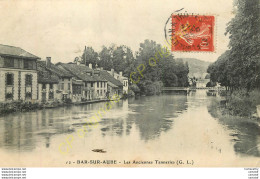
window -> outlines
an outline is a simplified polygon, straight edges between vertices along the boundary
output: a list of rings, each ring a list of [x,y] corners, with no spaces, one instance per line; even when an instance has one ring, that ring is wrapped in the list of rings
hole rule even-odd
[[[5,95],[6,99],[10,100],[13,99],[13,94],[11,93],[6,93],[6,97]]]
[[[69,82],[68,85],[68,90],[72,89],[69,87],[71,87]]]
[[[9,86],[7,85],[12,86],[14,82],[13,74],[9,73],[7,74],[6,75],[6,85]]]
[[[61,83],[61,90],[64,90],[64,83]]]
[[[99,87],[99,82],[97,82],[97,87]]]
[[[7,67],[14,67],[14,59],[6,58],[4,60],[4,66]]]
[[[24,69],[33,69],[33,61],[28,60],[24,60]]]
[[[32,97],[32,96],[31,92],[26,92],[25,97],[27,99],[31,99]]]
[[[81,86],[79,85],[74,85],[72,86],[73,92],[73,94],[79,94],[80,96],[81,92]]]
[[[46,84],[42,84],[42,88],[43,90],[46,89]]]
[[[48,85],[50,86],[50,89],[53,89],[53,84]]]
[[[28,75],[28,73],[25,77],[25,85],[27,86],[31,86],[32,84],[32,75]]]
[[[99,90],[97,90],[97,94],[99,97]]]
[[[100,90],[100,94],[102,97],[102,90]]]
[[[49,100],[53,100],[54,98],[54,94],[51,90],[51,92],[49,92]]]
[[[102,83],[104,82],[101,82],[101,89],[102,87]]]
[[[95,86],[94,85],[93,81],[92,83],[91,81],[91,87]]]

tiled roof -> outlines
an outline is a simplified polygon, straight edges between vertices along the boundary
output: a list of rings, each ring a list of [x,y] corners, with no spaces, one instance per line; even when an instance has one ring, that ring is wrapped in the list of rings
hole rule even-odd
[[[53,73],[46,69],[46,62],[42,61],[38,61],[37,64],[38,81],[40,83],[58,83],[59,81],[59,77],[54,73]]]
[[[57,63],[60,65],[65,69],[69,71],[72,74],[78,78],[84,81],[108,81],[104,79],[99,77],[100,76],[91,76],[86,73],[92,73],[93,70],[86,66],[74,64]]]
[[[0,55],[10,56],[24,58],[39,59],[40,59],[40,58],[24,50],[19,47],[17,47],[5,45],[0,44]]]
[[[102,70],[100,72],[101,77],[105,78],[106,80],[119,87],[122,86],[123,86],[123,85],[120,81],[116,79],[110,74],[106,71]]]
[[[60,77],[69,77],[69,78],[74,76],[69,72],[68,71],[58,67],[58,66],[55,65],[51,63],[50,68],[47,69],[51,71]]]

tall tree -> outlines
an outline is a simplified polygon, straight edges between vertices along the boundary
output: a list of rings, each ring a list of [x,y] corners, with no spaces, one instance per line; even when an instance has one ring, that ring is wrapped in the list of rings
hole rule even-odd
[[[141,93],[152,94],[157,93],[157,91],[162,85],[167,86],[188,86],[188,76],[189,70],[187,65],[182,62],[176,62],[174,58],[169,49],[163,48],[159,43],[158,45],[155,41],[145,40],[144,43],[141,43],[136,59],[138,65],[143,64],[145,68],[143,72],[143,77],[138,84],[137,84],[141,91]]]
[[[85,49],[82,56],[81,63],[86,65],[87,66],[91,63],[93,67],[94,69],[96,65],[97,65],[98,61],[98,53],[94,51],[95,50],[91,47],[85,47]]]
[[[108,47],[103,46],[101,52],[99,54],[100,59],[99,62],[98,66],[103,67],[104,70],[111,70],[113,67],[113,63],[111,53],[111,49],[107,48]]]
[[[212,75],[211,76],[211,80],[219,82],[223,85],[235,89],[245,88],[249,91],[255,88],[260,88],[260,53],[259,55],[260,49],[260,15],[259,0],[235,0],[235,8],[237,13],[235,17],[228,23],[226,34],[229,34],[230,41],[229,46],[230,50],[221,55],[218,59],[213,65],[209,67],[209,71]]]
[[[126,67],[128,67],[134,60],[133,54],[131,49],[128,47],[124,45],[122,45],[113,49],[113,58],[112,56],[114,70],[117,72],[125,72]]]

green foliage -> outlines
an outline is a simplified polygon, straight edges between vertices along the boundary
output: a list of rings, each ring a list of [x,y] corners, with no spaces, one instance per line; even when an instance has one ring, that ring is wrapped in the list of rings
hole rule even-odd
[[[132,50],[128,47],[124,45],[118,46],[112,45],[108,47],[103,46],[102,49],[98,55],[99,57],[99,61],[96,53],[91,47],[87,47],[82,57],[81,63],[87,64],[92,63],[94,66],[96,62],[99,67],[103,67],[104,70],[111,70],[112,68],[118,73],[122,71],[124,76],[130,78],[130,74],[137,71],[137,67],[141,64],[146,67],[142,76],[137,84],[132,86],[134,92],[143,94],[147,95],[160,94],[162,86],[171,87],[179,86],[180,87],[185,87],[189,85],[188,80],[189,67],[187,62],[185,63],[181,60],[175,61],[173,56],[169,50],[156,43],[155,41],[146,40],[140,44],[139,52],[136,52],[136,57],[134,57]],[[136,80],[137,75],[133,78]],[[149,61],[152,57],[153,59]]]
[[[125,75],[125,70],[130,64],[130,63],[134,62],[134,59],[132,51],[130,48],[124,45],[114,48],[112,52],[113,56],[112,55],[113,66],[114,70],[119,73],[119,72],[123,71]]]
[[[226,107],[232,115],[245,116],[252,116],[252,114],[256,113],[256,106],[260,104],[260,91],[256,90],[254,90],[248,93],[246,90],[236,90],[228,97]]]
[[[139,94],[140,92],[140,91],[139,87],[135,84],[131,84],[129,88],[131,88],[129,89],[135,93],[135,94]]]
[[[143,78],[137,84],[143,94],[150,95],[154,94],[159,93],[158,90],[161,90],[160,86],[172,87],[179,86],[183,87],[184,86],[188,86],[188,75],[189,71],[188,64],[183,62],[182,60],[176,62],[172,54],[166,48],[162,48],[160,44],[158,44],[154,41],[145,40],[143,44],[141,42],[139,50],[137,53],[137,60],[138,64],[144,64],[145,68],[143,72]],[[153,83],[158,82],[160,83]]]
[[[141,94],[143,94],[149,96],[159,94],[161,93],[161,89],[163,85],[164,84],[160,81],[156,81],[154,82],[150,80],[143,80],[142,82],[138,83],[138,85],[140,89]]]
[[[113,62],[111,56],[111,50],[104,46],[103,45],[101,52],[99,54],[100,59],[98,63],[98,64],[101,68],[102,66],[104,70],[111,70],[113,67]]]
[[[216,83],[211,81],[207,83],[206,86],[207,87],[215,87],[216,85]]]
[[[26,102],[18,101],[11,101],[13,102],[5,103],[0,103],[0,115],[7,114],[15,112],[21,112],[34,110],[42,107],[37,103]]]
[[[214,82],[219,82],[222,86],[226,86],[232,90],[236,90],[245,88],[248,92],[256,88],[260,89],[260,53],[259,55],[260,49],[260,25],[259,0],[252,0],[248,1],[244,0],[236,0],[237,15],[228,23],[226,34],[229,34],[230,41],[229,46],[230,50],[221,55],[215,63],[209,66],[208,71],[211,76],[211,80]]]
[[[91,47],[87,47],[86,49],[86,46],[84,52],[82,56],[81,63],[86,65],[87,66],[91,63],[93,67],[94,69],[98,63],[98,53],[94,51],[95,50]]]

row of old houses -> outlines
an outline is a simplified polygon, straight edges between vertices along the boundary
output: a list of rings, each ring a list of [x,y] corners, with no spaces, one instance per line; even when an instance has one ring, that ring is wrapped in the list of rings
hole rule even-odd
[[[111,71],[106,71],[101,68],[92,69],[92,63],[87,66],[77,63],[61,63],[53,64],[51,61],[51,57],[47,57],[44,61],[38,57],[18,47],[4,45],[0,45],[0,102],[19,101],[17,100],[36,102],[61,101],[65,101],[69,100],[73,102],[79,102],[93,100],[107,99],[116,93],[121,96],[128,93],[128,78],[124,77],[121,71],[118,75],[112,68]]]

